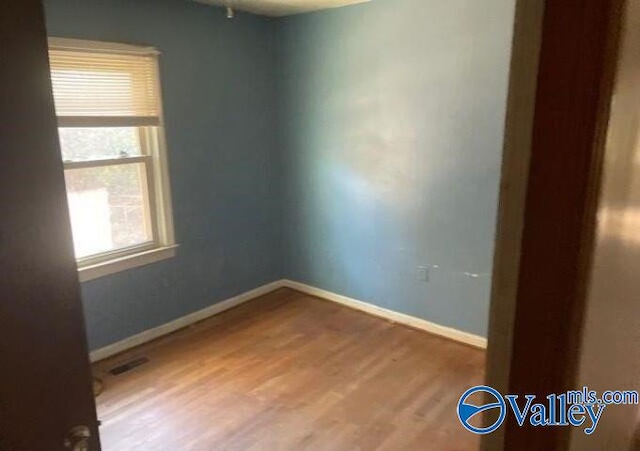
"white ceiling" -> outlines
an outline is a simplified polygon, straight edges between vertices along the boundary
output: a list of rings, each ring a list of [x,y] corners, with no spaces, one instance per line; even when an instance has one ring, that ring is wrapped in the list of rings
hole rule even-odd
[[[241,11],[245,11],[266,16],[278,17],[308,12],[366,2],[370,0],[194,0],[202,3],[221,6],[228,6]]]

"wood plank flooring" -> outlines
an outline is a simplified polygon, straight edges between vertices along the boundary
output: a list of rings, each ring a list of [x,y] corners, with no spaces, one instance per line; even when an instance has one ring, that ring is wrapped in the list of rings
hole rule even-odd
[[[479,448],[479,438],[464,430],[457,420],[455,410],[457,400],[465,389],[483,381],[484,352],[393,323],[288,289],[282,289],[178,332],[94,365],[94,373],[104,381],[104,391],[97,399],[104,451],[321,450],[474,450]],[[147,356],[150,362],[119,376],[108,375],[108,369],[139,356]]]

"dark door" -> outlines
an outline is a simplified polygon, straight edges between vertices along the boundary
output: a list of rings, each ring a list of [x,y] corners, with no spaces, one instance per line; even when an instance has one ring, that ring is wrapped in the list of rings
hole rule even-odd
[[[0,0],[0,451],[99,450],[97,423],[91,385],[91,377],[76,266],[73,253],[62,166],[59,150],[49,74],[46,35],[41,0]],[[88,440],[66,437],[75,428],[76,435],[92,434]]]

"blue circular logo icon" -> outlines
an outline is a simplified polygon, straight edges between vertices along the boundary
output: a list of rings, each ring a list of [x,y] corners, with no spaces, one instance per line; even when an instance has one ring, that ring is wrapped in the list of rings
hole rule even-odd
[[[505,402],[502,396],[498,391],[491,387],[485,386],[476,386],[466,391],[461,397],[458,403],[457,410],[458,417],[462,425],[468,430],[476,434],[487,434],[496,430],[504,421],[506,414],[506,407]],[[500,409],[500,413],[496,421],[491,425],[484,427],[476,427],[469,423],[477,414],[493,409]],[[485,398],[488,403],[477,406],[466,401],[475,393],[486,393],[490,395]],[[492,398],[496,398],[494,403]]]

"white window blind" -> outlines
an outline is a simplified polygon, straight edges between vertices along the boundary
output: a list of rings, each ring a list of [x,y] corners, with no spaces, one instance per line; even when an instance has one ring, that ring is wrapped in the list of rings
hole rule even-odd
[[[87,280],[174,256],[175,251],[165,145],[157,50],[151,47],[60,38],[49,38],[49,55],[52,83],[74,244],[81,280]]]
[[[156,69],[157,67],[155,51],[130,53],[123,52],[91,51],[59,48],[49,50],[51,74],[56,111],[60,127],[115,127],[138,126],[158,126],[160,122],[160,110]]]

